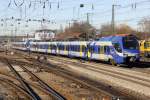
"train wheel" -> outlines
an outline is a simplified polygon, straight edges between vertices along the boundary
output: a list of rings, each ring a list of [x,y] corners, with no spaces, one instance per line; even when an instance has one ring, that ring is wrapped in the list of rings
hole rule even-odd
[[[112,59],[110,59],[110,64],[114,66],[117,66],[116,62]]]

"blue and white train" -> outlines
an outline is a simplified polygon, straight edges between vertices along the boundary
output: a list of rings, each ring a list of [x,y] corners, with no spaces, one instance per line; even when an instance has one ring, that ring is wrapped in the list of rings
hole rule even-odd
[[[101,38],[95,41],[69,41],[63,42],[65,41],[45,42],[36,42],[32,41],[22,42],[14,42],[13,44],[13,48],[16,49],[33,52],[39,52],[43,53],[50,54],[62,55],[70,57],[79,57],[79,58],[95,60],[107,61],[114,65],[121,64],[128,64],[132,62],[135,62],[140,60],[140,54],[138,41],[134,35],[122,34],[124,35],[115,35]]]

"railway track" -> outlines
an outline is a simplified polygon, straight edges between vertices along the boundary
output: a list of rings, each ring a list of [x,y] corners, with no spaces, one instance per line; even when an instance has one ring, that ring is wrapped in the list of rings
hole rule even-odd
[[[123,80],[131,82],[135,84],[137,84],[145,87],[146,88],[150,88],[150,84],[149,84],[150,82],[149,75],[142,73],[140,73],[136,71],[132,71],[127,69],[121,68],[117,68],[117,71],[115,67],[111,67],[111,65],[109,69],[108,67],[110,66],[108,64],[106,68],[106,64],[100,64],[100,65],[92,63],[91,64],[89,63],[82,63],[78,61],[65,60],[64,58],[60,59],[61,58],[53,59],[54,58],[52,57],[49,58],[54,60],[53,61],[54,62],[60,62],[64,64],[78,67],[81,67],[85,69],[92,70],[94,72],[101,73],[106,75],[109,76]],[[52,60],[50,61],[52,62]]]
[[[34,80],[38,81],[38,82],[41,86],[42,88],[47,90],[47,92],[53,96],[58,100],[67,100],[65,98],[56,91],[49,86],[39,78],[26,68],[24,66],[20,65],[21,68],[26,72],[33,78],[34,78]]]
[[[28,93],[32,98],[32,99],[37,100],[41,100],[40,96],[36,93],[34,89],[32,88],[30,83],[26,83],[28,82],[26,81],[25,80],[15,69],[8,59],[5,59],[5,63],[7,64],[10,69],[14,74],[23,87]],[[32,78],[36,79],[36,80],[39,84],[39,85],[43,90],[47,91],[47,93],[53,97],[58,100],[64,100],[66,99],[50,87],[44,82],[31,72],[22,65],[17,65],[24,70],[24,71],[28,73],[28,76],[29,74]]]
[[[105,93],[103,94],[107,96],[111,99],[107,99],[110,100],[120,100],[120,96],[121,98],[126,98],[124,97],[119,95],[118,91],[116,94],[115,92],[110,90],[112,92],[103,91],[109,88],[107,88],[102,84],[94,82],[85,78],[81,76],[76,74],[77,73],[71,73],[67,71],[60,68],[59,66],[44,62],[45,63],[37,61],[33,56],[33,58],[31,57],[27,58],[29,57],[25,56],[22,55],[22,57],[23,57],[30,62],[32,62],[31,66],[41,67],[39,68],[44,69],[47,71],[55,74],[66,78],[70,80],[74,81],[80,84],[84,84],[82,85],[92,89],[93,90],[101,93]],[[22,62],[17,62],[22,64],[24,63]],[[122,99],[125,100],[131,100],[129,99]],[[104,90],[101,89],[103,88]],[[36,65],[33,65],[34,64]]]
[[[17,82],[19,80],[15,77],[16,76],[8,75],[8,73],[7,74],[6,73],[0,73],[1,76],[0,76],[0,79],[3,79],[4,81],[0,80],[1,81],[6,83],[12,85],[12,87],[14,87],[14,85],[15,85],[15,89],[17,87],[23,89],[23,93],[25,91],[26,94],[27,94],[27,98],[29,95],[30,99],[34,99],[31,97],[31,95],[28,94],[28,92],[22,86],[20,86],[20,84],[15,84],[15,82]],[[39,90],[46,94],[49,95],[49,92],[46,90],[44,88],[40,87],[33,83],[32,83],[30,81],[27,81],[27,80],[23,80],[26,81],[26,83],[30,84],[33,87]],[[12,83],[14,83],[13,85]],[[18,89],[17,90],[18,90]],[[18,92],[18,91],[17,91]]]
[[[9,87],[12,87],[15,91],[20,92],[18,93],[19,94],[17,98],[19,97],[21,99],[22,98],[23,99],[24,98],[24,99],[30,99],[31,100],[32,99],[31,95],[28,94],[28,92],[25,89],[19,86],[20,86],[12,82],[12,81],[6,78],[2,78],[2,77],[0,77],[0,83],[2,84],[2,83],[9,86]],[[23,94],[23,95],[22,95]],[[15,95],[16,96],[16,95]],[[24,95],[24,96],[23,96]]]
[[[105,74],[105,75],[110,76],[114,78],[116,78],[127,81],[138,84],[139,85],[146,86],[146,88],[150,88],[150,83],[149,85],[150,80],[147,76],[147,79],[146,77],[143,78],[143,72],[142,74],[136,71],[133,71],[132,72],[134,72],[134,74],[132,73],[131,75],[131,72],[131,70],[122,68],[117,68],[117,71],[116,68],[111,66],[112,65],[98,63],[93,63],[85,62],[84,60],[84,63],[79,61],[80,60],[72,60],[74,61],[67,59],[69,58],[65,58],[50,56],[50,62],[59,62],[59,65],[64,65],[64,63],[67,67],[69,65],[79,67],[86,68],[84,69],[90,70],[94,72]],[[122,92],[123,94],[127,96],[128,94],[128,97],[132,100],[133,100],[133,98],[137,99],[136,95],[132,94],[125,93],[127,92],[125,91],[117,90],[118,92]],[[114,89],[109,85],[105,86],[106,87],[111,87],[111,89],[109,88],[106,89],[106,88],[103,90],[107,90],[111,91],[109,90],[115,91],[115,89]],[[137,98],[149,98],[149,97],[141,95]],[[63,69],[62,67],[59,67],[57,70],[62,68]],[[145,77],[146,75],[147,74],[144,74]],[[104,85],[100,84],[98,85],[102,85],[102,86]],[[109,67],[111,68],[108,69],[108,67]],[[67,73],[65,72],[64,72],[62,73]],[[86,80],[85,78],[84,82]],[[32,61],[31,58],[30,60]],[[107,65],[107,67],[105,66]],[[132,90],[131,92],[133,92]],[[128,98],[127,100],[129,100]],[[146,100],[144,99],[142,99],[144,100]],[[100,65],[102,66],[99,66]]]

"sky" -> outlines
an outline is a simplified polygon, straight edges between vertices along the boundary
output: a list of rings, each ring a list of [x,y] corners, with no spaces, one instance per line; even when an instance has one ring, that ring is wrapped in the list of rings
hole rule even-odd
[[[82,22],[87,20],[87,13],[89,13],[89,20],[90,24],[91,24],[98,29],[104,24],[111,23],[112,13],[112,4],[116,5],[115,8],[115,24],[118,25],[122,24],[126,24],[130,25],[133,29],[138,29],[138,24],[141,19],[145,17],[150,17],[150,0],[1,0],[0,7],[0,20],[1,18],[0,26],[1,24],[0,31],[0,35],[1,35],[24,34],[32,32],[43,27],[45,28],[54,29],[60,29],[60,26],[64,28],[69,26],[74,21]],[[45,19],[48,20],[44,23],[39,22],[38,20],[43,20],[41,19]],[[85,7],[80,7],[81,4],[85,5],[83,6]],[[16,21],[16,19],[21,19],[20,21]],[[31,21],[27,20],[31,19]]]

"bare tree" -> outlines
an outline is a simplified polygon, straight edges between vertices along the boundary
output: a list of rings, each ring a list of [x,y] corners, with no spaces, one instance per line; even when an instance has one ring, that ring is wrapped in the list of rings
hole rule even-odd
[[[116,30],[117,34],[130,34],[134,32],[134,30],[129,26],[125,24],[120,24],[117,28]]]
[[[125,24],[121,24],[117,26],[116,25],[115,30],[116,32],[114,33],[119,34],[125,34],[129,33],[129,34],[135,31],[129,26]],[[104,24],[103,26],[102,24],[100,31],[101,29],[101,34],[104,36],[113,34],[112,33],[112,29],[111,24]]]
[[[112,33],[112,28],[111,24],[103,24],[100,29],[102,35],[108,35]]]
[[[139,24],[143,32],[150,33],[150,17],[146,17],[148,18],[143,18],[143,19],[139,21]]]
[[[80,37],[81,38],[88,40],[88,39],[96,37],[95,36],[96,31],[95,33],[96,30],[92,25],[86,22],[78,23],[80,22],[76,22],[74,23],[69,27],[66,28],[64,32],[66,34],[82,33]]]

